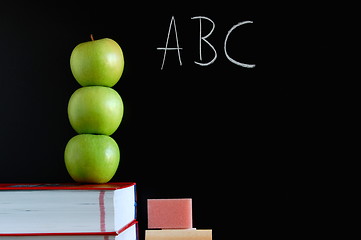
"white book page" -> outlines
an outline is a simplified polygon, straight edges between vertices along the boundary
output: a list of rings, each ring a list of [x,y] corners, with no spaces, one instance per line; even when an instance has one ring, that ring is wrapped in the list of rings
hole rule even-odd
[[[99,191],[69,191],[55,190],[53,191],[10,191],[0,196],[0,233],[9,233],[24,232],[31,233],[72,232],[95,231],[100,231],[100,218]],[[107,211],[112,211],[112,201],[112,192],[105,192],[104,199]],[[107,225],[113,229],[108,231],[114,231],[113,216],[107,212],[106,217]]]

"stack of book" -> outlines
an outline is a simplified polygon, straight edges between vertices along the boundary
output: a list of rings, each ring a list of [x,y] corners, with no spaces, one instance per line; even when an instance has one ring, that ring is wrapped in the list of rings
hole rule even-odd
[[[136,216],[136,183],[79,184],[0,184],[0,240],[31,240],[33,239],[60,240],[136,240],[138,234]]]

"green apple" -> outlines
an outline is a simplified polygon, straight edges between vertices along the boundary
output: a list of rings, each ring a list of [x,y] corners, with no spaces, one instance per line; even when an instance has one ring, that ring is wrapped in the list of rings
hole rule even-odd
[[[75,78],[81,86],[91,86],[95,85],[111,87],[115,85],[119,80],[123,72],[124,66],[124,58],[122,50],[118,44],[114,40],[107,38],[89,41],[87,42],[81,43],[74,48],[71,54],[70,63],[71,70]]]
[[[73,128],[77,133],[82,134],[86,133],[93,134],[97,134],[110,135],[114,133],[121,123],[124,111],[124,108],[122,100],[119,94],[112,88],[100,86],[90,86],[77,89],[70,98],[68,105],[68,115],[70,123]]]
[[[66,167],[69,174],[76,182],[91,183],[105,183],[111,180],[111,179],[115,174],[119,164],[120,154],[118,146],[115,140],[107,135],[79,134],[70,139],[65,148],[64,157]]]

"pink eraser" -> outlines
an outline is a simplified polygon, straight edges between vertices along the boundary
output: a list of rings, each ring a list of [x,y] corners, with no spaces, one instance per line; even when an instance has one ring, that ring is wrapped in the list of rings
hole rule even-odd
[[[188,199],[148,199],[148,229],[185,229],[192,228],[192,199]]]

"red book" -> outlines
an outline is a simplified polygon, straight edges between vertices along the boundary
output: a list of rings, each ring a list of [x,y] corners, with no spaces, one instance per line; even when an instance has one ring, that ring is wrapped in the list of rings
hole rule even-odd
[[[72,184],[0,184],[0,238],[19,235],[24,236],[44,236],[55,235],[68,236],[66,239],[70,239],[69,236],[83,235],[94,236],[96,240],[103,235],[116,237],[126,230],[130,225],[134,224],[136,217],[136,183],[82,184],[74,183]]]

